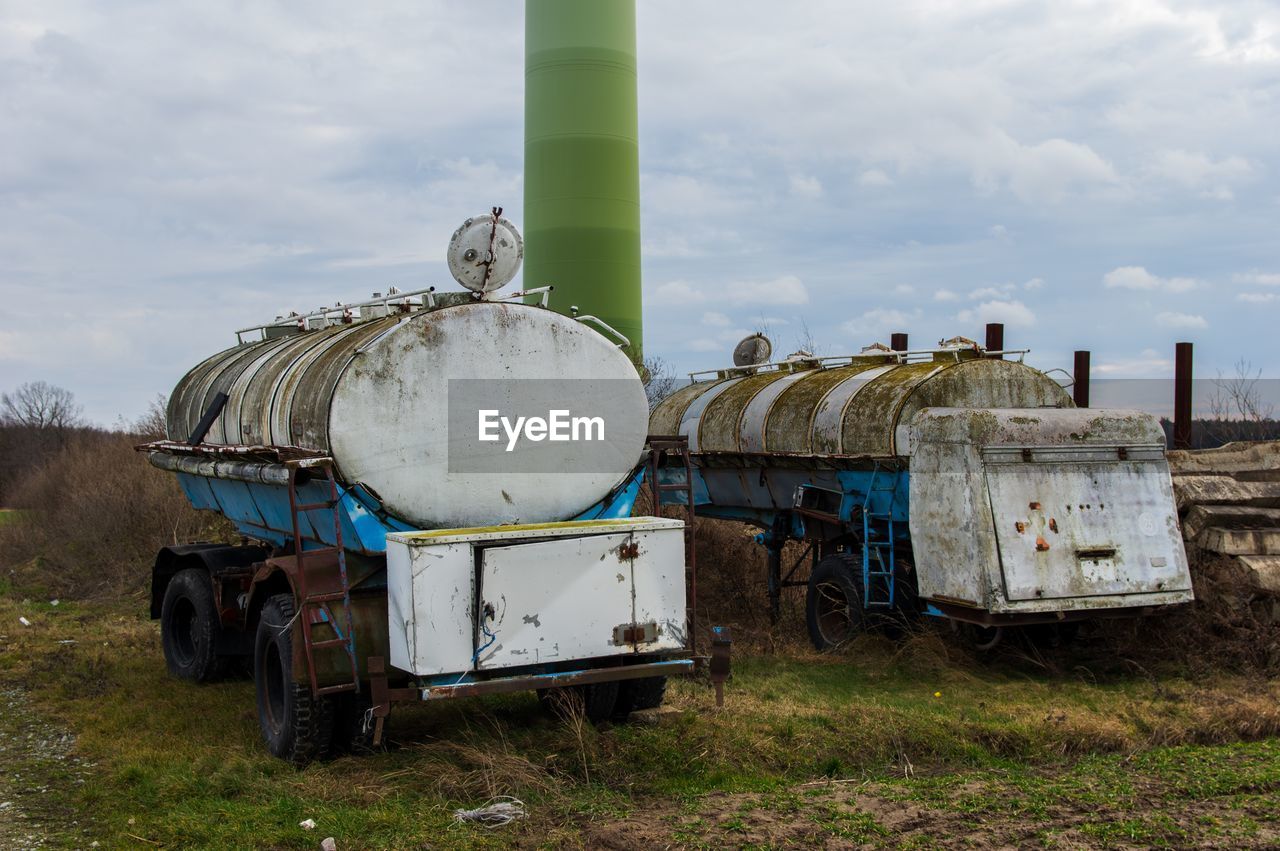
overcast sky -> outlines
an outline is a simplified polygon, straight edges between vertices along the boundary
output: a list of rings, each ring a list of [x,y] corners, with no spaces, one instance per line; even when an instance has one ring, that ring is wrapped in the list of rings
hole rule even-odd
[[[1036,366],[1069,367],[1073,348],[1093,349],[1096,376],[1167,377],[1176,339],[1196,342],[1199,375],[1231,370],[1237,358],[1280,377],[1280,9],[1275,2],[1140,0],[1088,2],[808,2],[639,0],[639,28],[646,349],[683,371],[724,365],[735,340],[764,324],[784,355],[808,332],[826,355],[852,351],[901,329],[918,345],[959,334],[979,339],[985,321],[1004,321],[1010,347],[1030,347]],[[396,287],[451,286],[442,251],[460,220],[500,204],[521,224],[523,5],[515,2],[232,3],[156,2],[0,2],[0,390],[40,378],[72,389],[98,423],[133,417],[203,357],[233,342],[236,327]]]

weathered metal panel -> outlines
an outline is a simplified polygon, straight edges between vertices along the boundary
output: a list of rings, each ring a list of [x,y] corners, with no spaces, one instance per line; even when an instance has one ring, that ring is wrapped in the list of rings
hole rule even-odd
[[[1177,514],[1161,443],[1163,433],[1156,418],[1137,412],[1070,409],[1007,409],[967,410],[940,408],[923,410],[914,417],[910,469],[910,528],[920,596],[998,613],[1065,611],[1171,604],[1192,599],[1189,573],[1177,526]]]
[[[812,432],[811,441],[812,451],[816,453],[843,454],[842,437],[846,413],[850,404],[859,392],[869,384],[897,367],[891,363],[857,371],[833,386],[814,407],[810,427]]]
[[[805,454],[812,453],[812,428],[815,408],[830,389],[849,377],[871,368],[875,364],[856,364],[849,366],[806,372],[804,380],[798,381],[779,396],[770,412],[766,426],[766,451],[773,452]]]
[[[683,530],[671,529],[561,539],[486,548],[481,553],[479,610],[484,618],[477,655],[479,669],[514,667],[558,661],[680,649],[684,644]],[[640,574],[645,591],[642,604],[636,589],[636,574]],[[627,630],[634,630],[638,643],[627,639]]]
[[[247,444],[271,444],[275,442],[272,430],[273,409],[278,397],[278,390],[288,370],[301,356],[323,342],[325,338],[322,334],[311,333],[294,335],[288,344],[274,351],[266,361],[255,373],[255,380],[246,386],[238,407],[239,427],[241,442]]]
[[[392,665],[418,675],[461,674],[476,668],[523,666],[541,662],[683,648],[685,615],[683,525],[680,521],[646,517],[620,519],[399,533],[387,537],[388,589]],[[653,641],[615,643],[615,629],[634,625],[640,615],[657,630]],[[493,611],[481,629],[473,617],[487,603]],[[480,563],[481,589],[475,589],[476,564]]]
[[[744,410],[759,391],[787,375],[781,372],[767,372],[745,377],[731,388],[720,394],[707,405],[700,418],[700,426],[698,430],[698,447],[704,451],[740,451],[739,437]]]
[[[689,406],[695,399],[716,385],[718,381],[707,381],[695,383],[682,387],[661,401],[655,408],[651,415],[649,433],[657,435],[674,435],[679,433],[680,425]]]
[[[329,447],[344,480],[368,483],[391,513],[423,528],[460,527],[482,523],[524,523],[560,520],[580,515],[628,477],[643,453],[644,429],[608,438],[616,452],[605,465],[588,468],[567,467],[555,476],[540,472],[469,473],[450,467],[448,398],[450,379],[519,381],[557,378],[615,382],[608,413],[614,423],[644,424],[648,409],[642,385],[628,356],[591,328],[539,307],[496,302],[479,302],[418,315],[364,346],[335,387],[329,412]]]
[[[900,365],[882,374],[860,390],[850,401],[846,409],[841,436],[841,454],[886,457],[895,455],[894,436],[899,414],[908,397],[924,381],[939,371],[953,366],[954,362],[921,362]]]
[[[362,345],[385,332],[394,321],[382,320],[350,326],[335,333],[328,345],[317,348],[311,355],[306,369],[300,373],[292,398],[289,421],[291,445],[307,447],[327,447],[331,445],[329,431],[330,407],[339,379],[355,357],[355,353]],[[431,322],[431,314],[422,314],[421,320]]]
[[[1189,590],[1191,586],[1166,463],[1160,455],[1151,460],[1073,461],[1056,456],[1038,462],[1008,461],[993,464],[990,456],[984,458],[987,484],[998,541],[1006,595],[1009,601],[1119,595]]]
[[[684,413],[678,429],[676,433],[687,436],[690,450],[696,451],[698,447],[702,413],[715,399],[739,383],[743,381],[745,377],[735,377],[714,384],[691,401]]]
[[[1002,409],[1072,408],[1074,404],[1069,394],[1055,381],[1031,367],[1016,361],[996,359],[968,359],[954,364],[922,381],[905,400],[898,415],[894,438],[895,452],[900,455],[909,454],[911,424],[916,413],[928,407],[959,407],[962,399],[964,407]]]
[[[345,482],[365,482],[391,514],[419,527],[460,526],[478,522],[529,522],[570,518],[590,509],[626,477],[641,456],[643,431],[623,440],[609,469],[568,469],[558,476],[513,471],[510,475],[466,474],[450,470],[447,441],[449,379],[616,379],[635,390],[611,400],[618,422],[643,423],[647,410],[640,382],[628,357],[597,332],[573,320],[538,307],[515,303],[467,302],[456,306],[331,327],[237,347],[205,361],[178,383],[170,409],[170,431],[175,440],[186,438],[217,391],[228,391],[229,399],[206,439],[211,443],[256,443],[302,447],[332,454]]]
[[[739,436],[739,450],[743,452],[764,452],[767,447],[766,432],[767,424],[774,404],[783,392],[811,375],[811,371],[798,371],[780,377],[763,388],[752,398],[742,412]]]
[[[471,668],[474,649],[474,589],[475,565],[471,544],[466,541],[425,546],[408,544],[397,536],[389,536],[387,543],[388,587],[388,622],[390,638],[390,665],[408,672],[423,675],[466,671]]]

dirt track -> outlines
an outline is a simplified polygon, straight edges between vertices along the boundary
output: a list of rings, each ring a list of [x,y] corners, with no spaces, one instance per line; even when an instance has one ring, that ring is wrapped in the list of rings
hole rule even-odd
[[[74,754],[75,737],[36,715],[22,690],[3,688],[0,692],[0,849],[43,849],[51,835],[67,836],[81,833],[82,828],[70,802],[74,787],[82,782],[88,766]]]

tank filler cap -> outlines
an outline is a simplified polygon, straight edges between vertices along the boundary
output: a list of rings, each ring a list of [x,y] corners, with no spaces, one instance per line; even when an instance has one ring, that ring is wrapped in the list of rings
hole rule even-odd
[[[523,257],[523,240],[515,226],[501,215],[502,208],[494,208],[490,214],[467,219],[452,235],[447,252],[447,262],[454,279],[465,288],[480,295],[496,291],[511,281],[519,270]]]
[[[745,338],[736,345],[733,354],[734,365],[739,367],[750,366],[767,363],[772,353],[772,345],[768,338],[759,332]]]

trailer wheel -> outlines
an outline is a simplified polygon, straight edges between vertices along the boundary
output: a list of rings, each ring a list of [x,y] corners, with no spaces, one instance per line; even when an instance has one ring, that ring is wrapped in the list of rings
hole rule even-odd
[[[618,696],[615,708],[615,717],[624,718],[633,711],[656,708],[662,704],[667,686],[667,678],[659,676],[620,681]]]
[[[221,624],[208,571],[197,568],[189,568],[179,572],[172,577],[166,589],[161,608],[162,644],[167,667],[171,675],[196,682],[206,682],[221,676],[226,666],[226,659],[217,655],[215,649]]]
[[[619,683],[615,681],[552,689],[539,689],[537,693],[540,703],[562,719],[569,720],[580,714],[592,723],[600,723],[614,717],[619,695]]]
[[[833,554],[822,559],[811,573],[806,598],[806,619],[811,641],[817,650],[822,651],[834,649],[847,642],[862,631],[864,617],[861,592],[854,569],[853,557],[842,554]]]
[[[300,766],[327,755],[333,735],[333,701],[327,697],[313,697],[309,687],[294,682],[293,661],[293,622],[296,611],[292,594],[275,594],[266,601],[261,612],[255,640],[254,667],[258,714],[263,737],[271,754]]]

